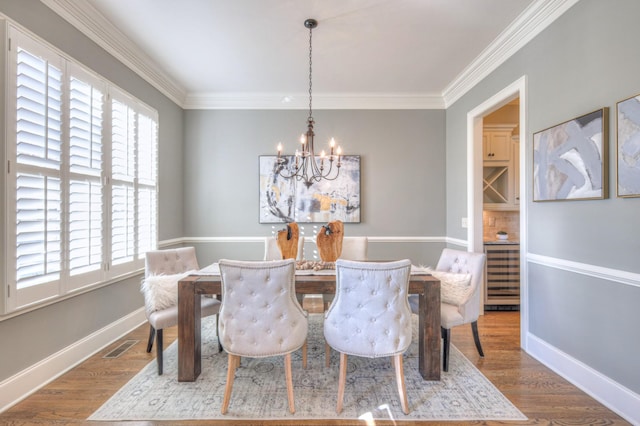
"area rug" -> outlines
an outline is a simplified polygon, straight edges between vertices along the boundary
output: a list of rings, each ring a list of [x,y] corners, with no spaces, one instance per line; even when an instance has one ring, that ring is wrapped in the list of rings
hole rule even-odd
[[[418,348],[416,335],[404,359],[405,378],[410,410],[410,415],[403,414],[397,393],[394,370],[390,358],[369,359],[349,356],[343,412],[339,415],[335,412],[338,377],[339,355],[332,350],[331,367],[326,368],[324,361],[324,344],[321,314],[310,314],[309,319],[308,350],[308,368],[302,369],[301,350],[292,355],[293,380],[296,412],[292,415],[288,409],[283,357],[256,359],[243,358],[236,375],[228,413],[223,416],[220,412],[226,379],[227,356],[224,352],[218,353],[214,317],[203,319],[202,373],[195,382],[177,382],[177,341],[164,350],[164,375],[158,376],[155,360],[149,364],[94,413],[87,419],[98,421],[149,420],[265,419],[282,420],[286,419],[439,420],[526,420],[525,416],[503,395],[490,382],[457,348],[451,346],[449,372],[443,372],[440,382],[422,380],[418,370]],[[416,320],[413,333],[418,334]]]

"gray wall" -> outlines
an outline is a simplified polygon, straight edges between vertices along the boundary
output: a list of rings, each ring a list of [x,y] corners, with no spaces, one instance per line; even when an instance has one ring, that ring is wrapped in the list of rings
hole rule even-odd
[[[617,101],[640,93],[640,57],[638,51],[640,4],[637,0],[618,0],[614,1],[582,0],[447,110],[447,236],[464,238],[467,231],[459,227],[460,217],[466,216],[466,164],[459,159],[466,158],[466,113],[522,76],[527,74],[528,130],[526,141],[527,160],[524,176],[528,188],[532,188],[532,133],[605,106],[610,108],[609,165],[610,198],[604,200],[533,203],[531,199],[525,200],[528,211],[528,252],[549,258],[612,269],[613,275],[627,272],[640,273],[640,225],[640,198],[622,199],[615,196],[615,106]],[[529,321],[532,334],[637,393],[640,393],[640,372],[637,361],[640,350],[640,287],[543,265],[529,263]]]
[[[50,43],[71,57],[93,70],[152,107],[158,110],[160,119],[159,138],[160,200],[159,228],[161,240],[183,237],[182,190],[183,186],[182,169],[183,111],[158,91],[79,32],[38,0],[0,0],[0,12]],[[62,301],[46,307],[11,318],[0,318],[0,341],[4,342],[0,350],[0,381],[7,378],[40,360],[108,325],[143,306],[143,299],[139,291],[139,278],[133,278]],[[4,85],[0,84],[0,105],[4,106]],[[4,256],[2,258],[0,276],[5,277]],[[2,224],[6,209],[3,204],[0,209]],[[0,151],[4,157],[4,131]],[[1,67],[4,71],[4,55],[0,55]],[[0,187],[4,188],[4,173],[0,178]]]
[[[392,111],[370,110],[314,110],[316,142],[325,147],[332,135],[341,144],[346,154],[361,155],[361,223],[345,225],[345,235],[409,237],[441,237],[445,235],[445,152],[444,139],[445,112],[441,110],[408,110]],[[294,152],[299,135],[306,129],[307,112],[303,110],[237,111],[200,110],[185,112],[185,184],[188,189],[185,194],[185,237],[257,237],[271,235],[272,231],[282,229],[282,224],[259,224],[258,181],[258,155],[275,155],[277,142],[282,140],[289,152]],[[390,259],[406,256],[418,263],[433,263],[443,245],[436,243],[391,243],[386,251],[381,244],[371,243],[370,258]],[[200,262],[211,262],[223,257],[262,258],[264,248],[259,243],[215,244],[197,244]],[[307,238],[313,238],[313,225],[303,224]]]

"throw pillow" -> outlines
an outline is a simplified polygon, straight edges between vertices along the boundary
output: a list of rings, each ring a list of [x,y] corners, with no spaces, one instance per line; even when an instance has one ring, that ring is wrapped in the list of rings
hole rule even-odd
[[[471,296],[474,290],[471,285],[471,274],[467,273],[456,273],[434,270],[427,267],[427,271],[432,275],[441,281],[441,300],[442,302],[458,306],[465,304]]]
[[[145,305],[147,312],[153,312],[177,305],[178,291],[178,282],[195,271],[188,271],[183,273],[170,275],[151,275],[142,280],[141,288],[145,301]]]

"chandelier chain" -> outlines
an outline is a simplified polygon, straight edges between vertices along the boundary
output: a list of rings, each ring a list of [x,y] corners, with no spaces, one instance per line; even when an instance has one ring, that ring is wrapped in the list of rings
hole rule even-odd
[[[309,117],[311,120],[312,116],[312,27],[310,27],[309,30]]]

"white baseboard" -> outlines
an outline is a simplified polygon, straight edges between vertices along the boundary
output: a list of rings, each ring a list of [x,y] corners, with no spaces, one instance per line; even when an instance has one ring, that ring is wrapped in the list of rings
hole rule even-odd
[[[640,425],[640,396],[627,388],[598,372],[587,365],[563,352],[532,334],[527,333],[527,352],[542,363],[583,391],[634,425]]]
[[[144,308],[140,308],[82,339],[46,358],[0,383],[0,413],[1,413],[84,361],[114,341],[138,327],[146,321]]]

